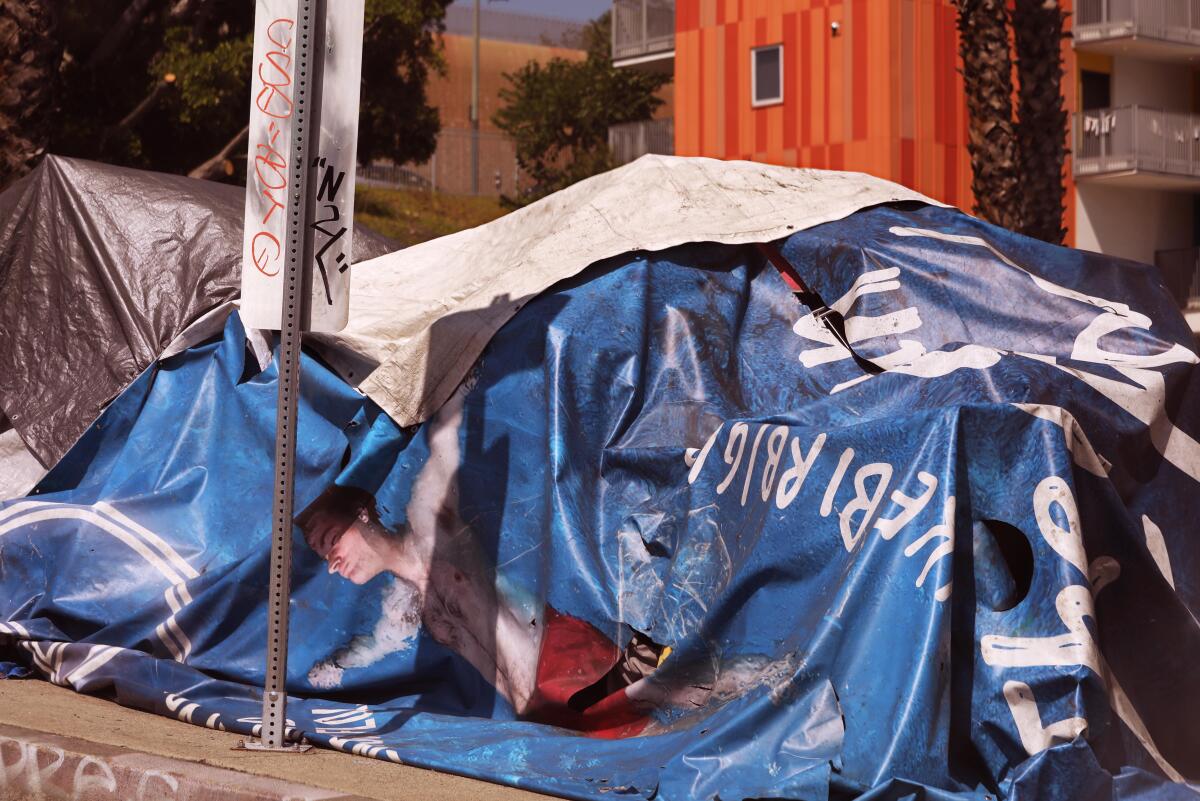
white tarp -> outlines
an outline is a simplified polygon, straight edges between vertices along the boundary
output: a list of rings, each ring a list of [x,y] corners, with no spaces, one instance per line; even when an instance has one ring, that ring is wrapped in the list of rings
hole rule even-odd
[[[47,472],[27,448],[14,428],[0,433],[0,501],[21,497],[31,491]]]
[[[424,421],[449,398],[493,336],[529,299],[600,260],[635,250],[659,250],[698,240],[735,244],[775,240],[799,230],[841,218],[865,207],[893,201],[937,202],[902,186],[863,174],[781,167],[749,162],[649,155],[625,166],[581,182],[490,223],[357,264],[352,271],[349,324],[340,334],[311,337],[327,346],[325,357],[342,376],[369,396],[401,426]]]

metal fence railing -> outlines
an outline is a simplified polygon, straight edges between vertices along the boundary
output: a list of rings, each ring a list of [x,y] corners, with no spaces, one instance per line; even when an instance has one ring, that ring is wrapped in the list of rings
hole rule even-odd
[[[1137,36],[1200,46],[1200,0],[1076,0],[1074,11],[1073,37],[1076,43]]]
[[[1134,106],[1076,112],[1073,123],[1073,169],[1075,177],[1114,172],[1140,170],[1183,176],[1200,176],[1200,115],[1180,112],[1170,112]]]
[[[366,185],[377,185],[391,187],[415,189],[430,189],[430,183],[428,179],[403,166],[396,165],[390,162],[375,162],[368,165],[358,165],[356,172],[356,180]]]
[[[614,0],[612,11],[612,54],[616,60],[669,52],[674,49],[675,13],[675,0]]]
[[[630,162],[643,155],[650,153],[665,155],[674,155],[674,122],[672,118],[663,119],[626,123],[610,126],[608,133],[608,143],[617,161],[622,164]]]
[[[1155,264],[1162,274],[1164,282],[1175,298],[1179,306],[1183,309],[1200,307],[1200,248],[1192,247],[1188,248],[1156,251]]]

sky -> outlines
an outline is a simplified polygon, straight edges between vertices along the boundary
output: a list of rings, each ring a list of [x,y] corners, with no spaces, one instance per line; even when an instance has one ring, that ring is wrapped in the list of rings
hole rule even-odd
[[[508,11],[580,21],[592,20],[611,7],[611,0],[481,0],[481,7],[501,11]],[[471,7],[473,0],[455,0],[454,5]]]

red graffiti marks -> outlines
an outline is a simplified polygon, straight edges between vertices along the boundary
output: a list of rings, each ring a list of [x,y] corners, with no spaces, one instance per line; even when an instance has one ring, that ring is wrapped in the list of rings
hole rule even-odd
[[[286,119],[292,115],[292,99],[290,95],[292,57],[288,51],[292,42],[291,33],[295,22],[287,19],[276,19],[266,29],[267,40],[276,48],[266,52],[264,60],[256,64],[256,74],[259,86],[255,98],[256,105],[261,112],[277,119]]]
[[[260,229],[251,238],[250,256],[255,267],[265,276],[272,277],[279,273],[282,250],[280,234],[270,230],[274,213],[285,208],[289,166],[285,146],[279,141],[284,129],[282,121],[290,118],[293,110],[291,91],[292,79],[291,70],[293,59],[290,52],[294,20],[281,18],[273,21],[266,27],[265,34],[269,49],[255,67],[255,108],[272,119],[267,127],[265,140],[253,142],[253,177],[257,191],[265,200],[265,205],[261,206]],[[282,232],[281,223],[275,226]]]

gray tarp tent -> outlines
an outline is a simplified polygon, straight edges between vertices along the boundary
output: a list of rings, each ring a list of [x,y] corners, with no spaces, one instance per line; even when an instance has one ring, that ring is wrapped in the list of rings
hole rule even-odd
[[[53,466],[106,406],[198,318],[239,296],[244,194],[241,187],[51,156],[0,195],[0,433],[11,426],[41,465]],[[382,237],[364,231],[355,238],[357,260],[380,256],[395,247]]]

